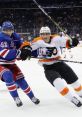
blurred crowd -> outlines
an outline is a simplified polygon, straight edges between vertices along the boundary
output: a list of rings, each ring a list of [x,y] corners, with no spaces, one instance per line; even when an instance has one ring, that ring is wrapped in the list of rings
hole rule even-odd
[[[14,25],[17,32],[20,33],[24,33],[29,35],[30,34],[34,36],[37,36],[39,34],[39,30],[41,27],[46,25],[50,27],[52,31],[52,34],[57,33],[60,31],[49,19],[50,18],[48,18],[43,14],[41,10],[36,8],[34,9],[30,8],[26,8],[26,5],[24,9],[24,7],[22,8],[5,8],[7,7],[0,9],[0,25],[1,25],[3,21],[8,20],[12,21]],[[58,8],[52,8],[54,7],[50,8],[51,7],[47,8],[44,8],[47,13],[51,16],[54,21],[58,23],[61,28],[66,31],[69,35],[73,37],[74,36],[77,34],[82,38],[82,17],[81,10],[82,12],[82,7],[77,7],[65,8],[67,7],[61,8],[62,7]]]

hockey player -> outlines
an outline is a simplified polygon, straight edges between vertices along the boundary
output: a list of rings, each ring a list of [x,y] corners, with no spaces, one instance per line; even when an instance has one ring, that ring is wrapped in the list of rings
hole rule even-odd
[[[82,106],[82,102],[80,101],[80,97],[82,97],[82,87],[79,81],[78,82],[78,78],[77,76],[71,68],[65,63],[61,61],[57,61],[62,59],[61,56],[61,52],[60,47],[71,47],[73,42],[71,42],[71,40],[69,38],[61,37],[57,35],[51,35],[51,31],[49,27],[42,27],[40,30],[40,37],[35,38],[32,42],[31,48],[32,46],[32,51],[31,56],[33,56],[39,58],[39,62],[44,68],[44,72],[47,79],[58,91],[61,95],[68,99],[69,101],[73,103],[78,107]],[[25,56],[25,51],[28,51],[28,47],[26,50],[27,45],[26,47],[26,41],[23,45],[23,48],[22,55]],[[74,91],[74,93],[69,89],[68,84],[69,84],[73,87]],[[78,43],[75,45],[76,46]],[[24,50],[24,55],[23,53]]]
[[[31,100],[34,104],[39,104],[40,100],[35,97],[31,89],[28,84],[24,78],[24,76],[19,68],[15,63],[16,58],[19,51],[20,47],[22,43],[20,36],[16,33],[14,32],[14,28],[13,24],[9,21],[5,21],[7,22],[3,22],[2,27],[2,32],[0,34],[0,76],[1,80],[5,82],[9,92],[10,92],[10,94],[14,100],[16,104],[18,107],[22,106],[23,103],[22,102],[19,97],[16,86],[16,83],[23,91]],[[29,56],[29,53],[27,53],[28,55],[26,56]],[[22,60],[22,57],[20,54],[21,58]]]

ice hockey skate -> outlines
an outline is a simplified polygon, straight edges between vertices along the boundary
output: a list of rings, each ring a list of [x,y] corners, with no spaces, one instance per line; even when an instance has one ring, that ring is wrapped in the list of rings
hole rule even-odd
[[[78,99],[75,97],[73,97],[71,101],[71,102],[77,106],[77,107],[81,107],[82,106],[82,102]]]
[[[22,106],[23,104],[19,97],[17,97],[14,99],[17,106],[18,107]]]
[[[33,103],[37,105],[38,104],[40,103],[40,100],[35,97],[34,97],[31,99]]]

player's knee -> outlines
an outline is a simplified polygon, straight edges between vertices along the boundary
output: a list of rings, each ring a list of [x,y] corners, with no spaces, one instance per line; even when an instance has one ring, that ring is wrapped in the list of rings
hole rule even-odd
[[[20,79],[15,82],[20,86],[20,87],[25,89],[25,88],[29,86],[25,79],[23,78]]]
[[[60,78],[56,78],[53,82],[54,85],[56,86],[60,86],[61,84],[61,87],[66,85],[66,81],[63,79],[59,77]]]
[[[11,71],[8,71],[4,72],[2,77],[4,81],[8,83],[13,82],[13,75]]]
[[[47,70],[45,73],[47,80],[53,85],[54,80],[58,78],[59,76],[61,78],[60,74],[58,72],[51,70]]]
[[[60,78],[56,78],[58,79],[54,80],[53,84],[58,91],[63,95],[67,94],[69,90],[68,87],[68,86],[65,80]]]

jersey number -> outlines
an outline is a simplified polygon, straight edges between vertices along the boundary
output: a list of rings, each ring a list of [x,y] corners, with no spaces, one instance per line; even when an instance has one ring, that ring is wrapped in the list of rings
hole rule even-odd
[[[5,48],[7,47],[7,42],[1,42],[0,47]]]

